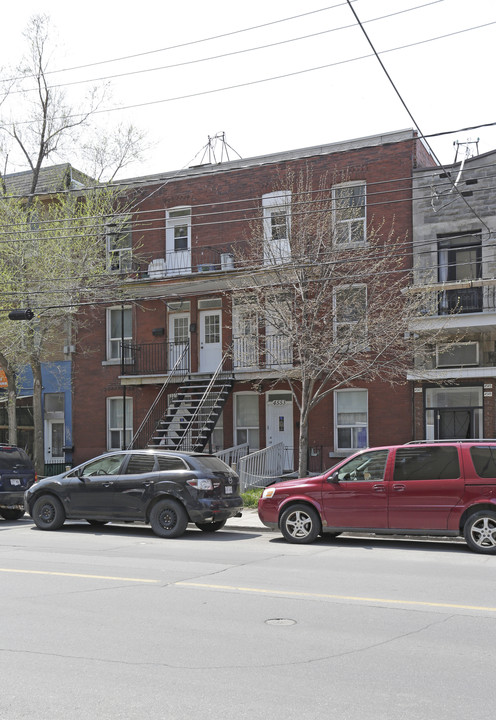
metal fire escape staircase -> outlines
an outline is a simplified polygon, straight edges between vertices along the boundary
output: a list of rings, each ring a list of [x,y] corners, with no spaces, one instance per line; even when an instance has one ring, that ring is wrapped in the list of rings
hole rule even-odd
[[[231,354],[229,350],[224,356],[215,372],[206,376],[195,376],[189,375],[183,379],[177,393],[169,396],[167,409],[157,424],[148,443],[148,447],[163,447],[167,449],[201,452],[205,449],[234,383],[233,372],[226,367],[231,364]]]

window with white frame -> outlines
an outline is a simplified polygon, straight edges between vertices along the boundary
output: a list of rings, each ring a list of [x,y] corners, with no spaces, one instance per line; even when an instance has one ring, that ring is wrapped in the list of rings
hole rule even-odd
[[[126,272],[130,270],[132,265],[132,237],[130,216],[126,215],[118,215],[109,220],[105,225],[108,267],[113,271],[118,272]]]
[[[171,209],[166,212],[166,257],[167,275],[179,275],[191,272],[191,207],[180,207]]]
[[[123,449],[129,446],[133,435],[133,398],[125,398],[125,416],[123,412],[124,400],[122,397],[111,397],[107,399],[107,450],[114,450]]]
[[[366,242],[366,185],[364,181],[340,184],[333,187],[334,226],[336,242],[343,245],[348,244],[357,244]]]
[[[235,407],[235,436],[237,445],[241,444],[248,443],[250,451],[254,451],[260,449],[259,433],[259,395],[256,393],[238,393],[234,395]]]
[[[352,389],[348,390],[338,390],[334,392],[334,409],[335,419],[334,423],[335,433],[335,451],[351,452],[368,447],[368,391],[363,389]]]
[[[124,341],[124,360],[128,361],[131,356],[131,349],[130,344],[132,340],[132,310],[128,307],[117,307],[107,309],[107,361],[121,361],[121,345]]]
[[[363,343],[366,341],[367,329],[367,287],[364,285],[348,285],[334,289],[334,327],[337,339],[343,341],[345,348],[356,343]]]
[[[291,191],[277,191],[270,193],[264,194],[262,200],[264,231],[264,264],[278,264],[284,262],[291,257],[290,242],[291,196]]]

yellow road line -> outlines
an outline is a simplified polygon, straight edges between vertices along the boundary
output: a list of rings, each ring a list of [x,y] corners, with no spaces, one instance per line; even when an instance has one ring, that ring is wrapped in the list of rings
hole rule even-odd
[[[468,610],[475,610],[491,612],[496,612],[496,607],[480,606],[459,604],[430,602],[424,601],[402,600],[382,598],[314,593],[295,591],[274,590],[237,586],[210,584],[196,583],[183,581],[175,583],[176,585],[208,589],[234,591],[268,595],[280,595],[294,597],[302,597],[312,599],[324,599],[378,603],[401,605]]]
[[[30,574],[54,576],[71,577],[91,579],[96,579],[118,581],[145,583],[158,583],[158,580],[137,578],[110,576],[101,575],[83,574],[48,571],[12,569],[0,568],[0,572]]]

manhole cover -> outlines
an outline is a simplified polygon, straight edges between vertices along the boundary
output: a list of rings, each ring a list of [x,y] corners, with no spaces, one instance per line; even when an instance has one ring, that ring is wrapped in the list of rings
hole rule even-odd
[[[284,626],[288,626],[296,624],[296,621],[292,619],[284,618],[271,618],[273,619],[268,619],[264,622],[267,624],[272,625]]]

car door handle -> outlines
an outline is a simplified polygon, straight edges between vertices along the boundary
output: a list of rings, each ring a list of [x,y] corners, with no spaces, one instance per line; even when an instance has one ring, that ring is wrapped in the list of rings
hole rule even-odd
[[[154,483],[154,481],[152,480],[148,481],[143,483],[145,487],[148,487],[153,485]]]
[[[398,492],[403,492],[406,488],[407,487],[403,484],[393,484],[393,490],[397,491]]]
[[[373,485],[373,490],[377,492],[385,492],[385,488],[384,484],[380,483],[382,484],[377,484]]]
[[[103,487],[107,488],[113,485],[113,482],[112,481],[108,481],[104,483],[103,482]]]

